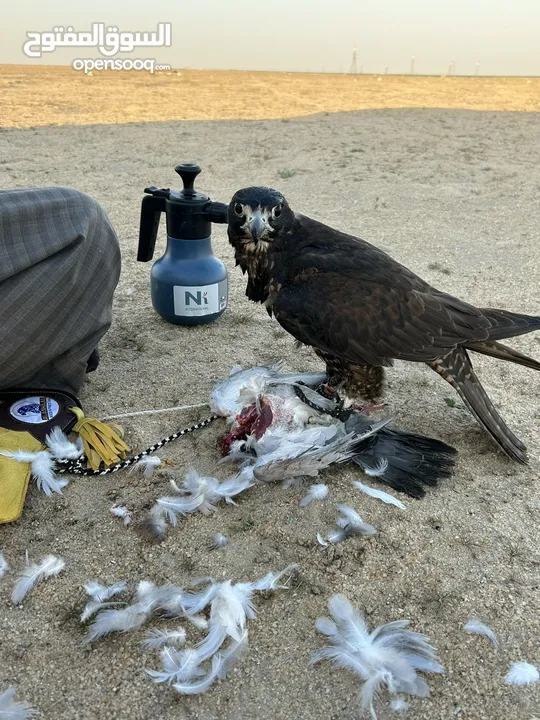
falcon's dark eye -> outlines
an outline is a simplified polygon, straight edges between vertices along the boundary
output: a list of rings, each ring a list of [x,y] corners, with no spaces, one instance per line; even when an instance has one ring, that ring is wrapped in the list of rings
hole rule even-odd
[[[275,218],[279,218],[280,217],[282,213],[282,208],[280,204],[273,209],[273,215]]]
[[[243,207],[244,206],[239,203],[236,203],[234,207],[234,211],[236,215],[242,216],[244,211]]]

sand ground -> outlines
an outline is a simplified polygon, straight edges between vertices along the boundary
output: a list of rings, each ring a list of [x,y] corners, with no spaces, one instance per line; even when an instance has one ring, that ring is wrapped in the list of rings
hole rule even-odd
[[[308,669],[309,655],[323,644],[313,625],[334,592],[346,593],[373,624],[406,617],[435,643],[446,673],[430,680],[431,698],[414,701],[406,717],[430,720],[531,720],[540,714],[540,688],[508,688],[502,680],[510,662],[518,659],[540,664],[539,543],[540,394],[538,378],[532,371],[476,357],[475,366],[508,423],[530,448],[531,466],[519,468],[500,455],[456,399],[452,390],[424,366],[400,364],[389,373],[388,401],[400,427],[436,436],[456,446],[460,453],[455,475],[420,501],[407,500],[404,512],[361,495],[349,485],[359,472],[350,467],[328,472],[329,500],[303,509],[297,504],[303,493],[275,486],[253,488],[237,504],[221,508],[214,517],[189,516],[159,545],[151,545],[108,513],[113,501],[128,505],[140,518],[155,498],[167,492],[167,473],[195,469],[224,477],[227,470],[217,465],[221,424],[174,443],[161,453],[166,469],[149,480],[125,474],[97,479],[74,479],[61,497],[48,498],[31,488],[21,520],[0,528],[0,548],[15,569],[22,567],[26,548],[34,559],[51,552],[66,559],[66,572],[36,589],[19,609],[8,601],[14,574],[0,580],[0,690],[11,684],[49,720],[212,720],[357,718],[358,683],[351,674],[321,665]],[[437,286],[471,302],[540,314],[538,259],[540,236],[540,139],[538,113],[428,108],[440,104],[435,88],[431,102],[425,92],[424,109],[384,109],[332,113],[328,96],[318,115],[292,101],[289,120],[173,120],[114,125],[122,116],[103,104],[103,124],[87,124],[68,114],[32,110],[25,94],[11,101],[0,137],[0,188],[59,185],[76,187],[103,202],[123,244],[123,270],[116,296],[114,325],[102,344],[102,364],[85,385],[82,398],[87,414],[104,415],[206,400],[212,385],[236,364],[250,366],[283,358],[292,369],[318,368],[318,361],[306,350],[299,351],[263,310],[244,299],[244,280],[234,266],[223,226],[214,228],[214,249],[230,270],[231,306],[218,323],[198,329],[182,329],[160,321],[149,300],[149,266],[135,262],[140,204],[145,185],[174,186],[176,162],[197,161],[204,167],[199,184],[213,199],[227,201],[238,187],[262,183],[280,188],[295,209],[375,243]],[[140,649],[141,632],[111,637],[83,649],[83,629],[78,621],[82,585],[90,579],[187,583],[197,577],[252,579],[295,561],[303,567],[294,589],[255,601],[259,615],[250,625],[250,652],[229,678],[202,697],[181,697],[145,677],[143,667],[157,667],[157,657]],[[377,536],[323,550],[314,538],[335,520],[335,501],[350,504],[380,530]],[[129,443],[138,449],[205,414],[204,410],[124,421]],[[485,639],[465,634],[461,626],[471,616],[479,616],[498,632],[501,644],[497,651]],[[222,553],[208,553],[205,545],[216,531],[230,535],[231,543]],[[513,340],[519,350],[540,357],[540,335]],[[531,110],[512,88],[499,107]],[[81,108],[89,101],[77,91],[65,102]],[[383,703],[379,718],[394,716]],[[86,117],[98,122],[95,105]]]

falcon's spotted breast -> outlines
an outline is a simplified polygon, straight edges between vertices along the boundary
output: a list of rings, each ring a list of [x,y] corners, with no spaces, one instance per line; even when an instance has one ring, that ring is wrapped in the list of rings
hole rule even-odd
[[[494,407],[474,372],[469,356],[469,350],[540,370],[540,363],[498,341],[540,329],[540,318],[496,309],[475,307],[433,287],[381,250],[359,238],[341,232],[293,211],[281,193],[271,188],[251,187],[237,191],[230,204],[228,214],[228,236],[235,249],[236,262],[248,276],[246,294],[251,300],[265,304],[268,312],[299,342],[312,347],[326,363],[330,389],[365,401],[376,402],[382,391],[384,367],[392,365],[394,359],[426,363],[454,387],[477,420],[510,457],[522,463],[527,463],[526,447],[507,426]]]

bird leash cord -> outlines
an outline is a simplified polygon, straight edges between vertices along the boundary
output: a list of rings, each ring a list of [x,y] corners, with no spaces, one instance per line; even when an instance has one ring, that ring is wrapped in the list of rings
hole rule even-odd
[[[123,439],[123,429],[118,425],[105,423],[99,420],[85,416],[80,403],[76,397],[66,392],[23,389],[10,390],[0,390],[0,523],[7,523],[18,519],[21,515],[31,475],[35,474],[36,462],[46,474],[48,468],[52,475],[69,473],[88,476],[111,474],[132,465],[174,440],[209,425],[220,416],[214,414],[195,424],[169,435],[137,455],[127,457],[130,449]],[[77,433],[79,437],[79,451],[76,458],[68,453],[64,459],[59,452],[49,452],[48,438],[57,430]]]

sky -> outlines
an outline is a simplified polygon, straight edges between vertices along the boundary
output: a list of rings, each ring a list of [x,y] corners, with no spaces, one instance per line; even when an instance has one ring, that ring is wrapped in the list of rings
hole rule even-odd
[[[369,73],[409,73],[413,55],[415,72],[421,74],[443,74],[455,62],[454,74],[476,74],[495,75],[540,75],[540,0],[270,0],[151,0],[94,0],[90,3],[77,3],[72,0],[21,0],[5,4],[2,10],[3,21],[0,30],[0,63],[70,64],[76,58],[100,58],[96,48],[59,48],[39,59],[26,57],[22,50],[28,32],[46,32],[57,26],[73,26],[75,31],[89,31],[93,22],[116,25],[120,31],[155,31],[159,22],[172,23],[172,46],[147,50],[139,49],[118,57],[144,58],[153,57],[157,62],[179,68],[346,72],[351,69],[353,48],[357,48],[357,69]]]

